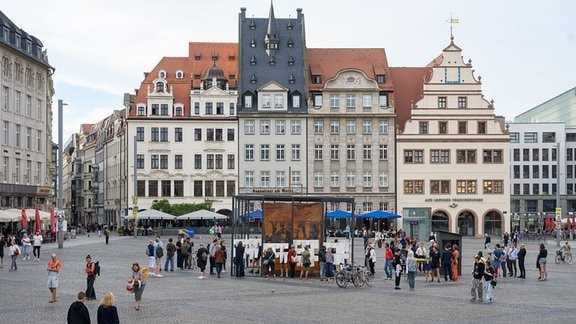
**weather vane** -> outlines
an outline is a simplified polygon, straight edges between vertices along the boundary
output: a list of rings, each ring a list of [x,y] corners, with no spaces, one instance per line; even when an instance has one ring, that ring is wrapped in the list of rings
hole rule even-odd
[[[459,19],[452,18],[452,14],[451,13],[450,18],[448,21],[450,24],[450,30],[451,40],[453,37],[453,26],[454,24],[458,24],[459,23]]]

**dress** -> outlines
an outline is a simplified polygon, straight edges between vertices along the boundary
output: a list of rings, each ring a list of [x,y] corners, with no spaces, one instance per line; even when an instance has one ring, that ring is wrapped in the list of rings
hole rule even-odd
[[[458,269],[459,255],[459,251],[457,250],[453,250],[452,255],[452,271],[453,281],[457,281],[458,279]]]

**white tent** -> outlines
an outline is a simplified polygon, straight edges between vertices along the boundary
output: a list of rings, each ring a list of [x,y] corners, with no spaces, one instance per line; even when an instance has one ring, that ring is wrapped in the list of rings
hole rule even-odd
[[[0,222],[18,222],[22,220],[21,210],[17,209],[7,209],[5,210],[0,210]]]
[[[228,219],[228,216],[207,210],[200,210],[193,212],[179,216],[176,218],[179,220],[202,220],[200,219],[209,220],[217,219],[219,220],[224,219]]]
[[[146,209],[148,210],[140,211],[138,213],[138,219],[142,219],[159,220],[163,219],[164,220],[172,220],[176,219],[176,217],[172,215],[158,210],[152,209]],[[127,220],[132,220],[133,218],[132,214],[130,214],[126,216],[123,218]]]

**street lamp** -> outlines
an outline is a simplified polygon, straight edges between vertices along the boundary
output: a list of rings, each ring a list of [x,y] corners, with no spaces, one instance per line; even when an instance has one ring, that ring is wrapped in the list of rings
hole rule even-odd
[[[58,181],[57,204],[59,215],[64,216],[60,213],[62,213],[63,175],[63,160],[62,162],[63,154],[63,105],[68,105],[62,101],[64,100],[60,99],[58,101]],[[63,233],[63,227],[64,217],[58,217],[58,233],[57,231],[58,248],[61,249],[63,248],[63,242],[64,238]]]

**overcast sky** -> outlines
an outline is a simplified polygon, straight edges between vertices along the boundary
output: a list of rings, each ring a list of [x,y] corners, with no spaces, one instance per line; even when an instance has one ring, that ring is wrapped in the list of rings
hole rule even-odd
[[[305,17],[307,48],[347,47],[352,48],[385,48],[390,66],[425,66],[449,44],[451,16],[460,20],[454,27],[455,42],[462,49],[464,60],[472,59],[476,77],[482,76],[484,98],[495,101],[495,113],[509,119],[576,86],[575,76],[576,70],[576,1],[562,0],[537,1],[533,0],[491,0],[473,1],[451,0],[413,0],[397,1],[375,0],[274,0],[276,18],[296,17],[296,8],[302,8]],[[247,8],[246,16],[267,17],[271,0],[230,0],[208,1],[180,0],[157,1],[147,0],[107,0],[89,1],[67,0],[1,0],[0,10],[25,31],[41,40],[56,71],[54,77],[56,93],[53,99],[56,119],[58,98],[67,103],[64,113],[64,142],[73,132],[78,132],[81,123],[94,123],[107,116],[115,109],[122,109],[123,93],[134,93],[143,79],[143,72],[151,71],[163,56],[187,57],[188,42],[238,42],[238,15],[242,6]],[[57,141],[57,123],[55,119],[54,141]]]

